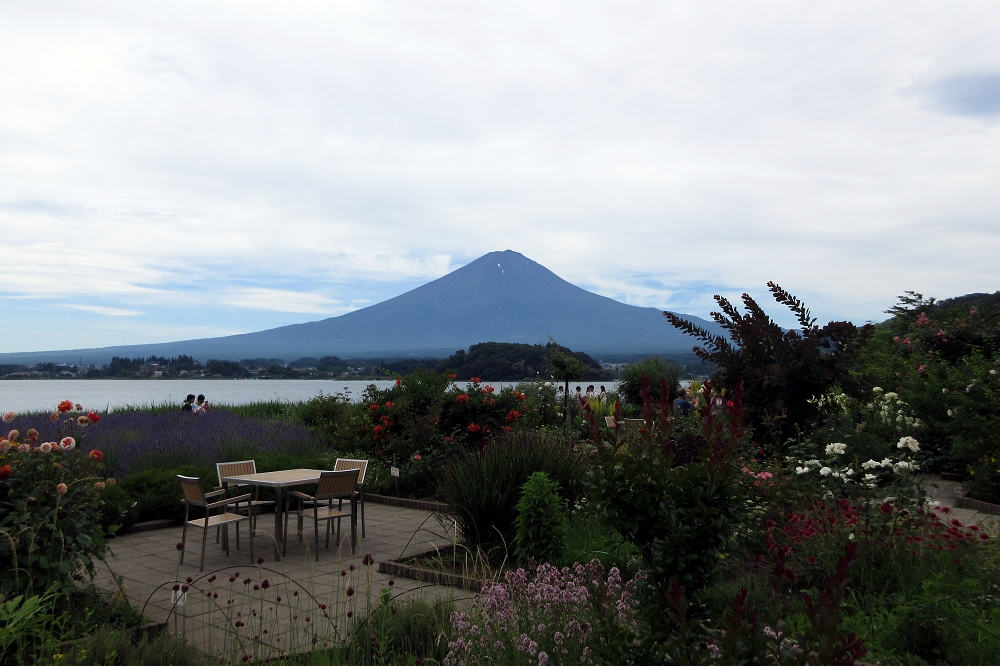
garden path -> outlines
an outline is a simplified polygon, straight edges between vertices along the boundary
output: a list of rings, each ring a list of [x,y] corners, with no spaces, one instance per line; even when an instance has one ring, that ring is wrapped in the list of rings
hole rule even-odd
[[[329,551],[321,550],[319,563],[315,561],[311,540],[312,528],[307,523],[303,542],[298,541],[290,529],[287,556],[275,563],[268,518],[261,519],[254,542],[255,556],[265,558],[263,565],[250,564],[244,522],[240,550],[236,552],[233,532],[231,554],[228,558],[210,531],[204,573],[199,572],[201,529],[189,530],[184,565],[178,565],[181,526],[130,534],[110,541],[112,553],[97,570],[96,585],[115,594],[123,590],[129,602],[139,607],[151,621],[166,622],[170,628],[207,653],[239,659],[245,654],[268,656],[266,645],[305,650],[314,640],[327,645],[346,637],[348,612],[363,618],[369,603],[374,604],[382,588],[389,589],[390,576],[378,573],[378,562],[403,557],[450,545],[454,534],[450,522],[428,511],[368,503],[366,510],[367,538],[359,537],[356,555],[351,556],[349,524],[344,524],[342,549],[337,550],[334,535]],[[459,589],[426,584],[408,579],[394,579],[391,594],[395,599],[461,600],[471,595]],[[188,577],[194,579],[182,605],[173,605],[173,584],[187,584]],[[266,589],[253,589],[267,579]],[[121,577],[120,589],[115,576]]]
[[[926,492],[929,503],[938,502],[940,506],[950,507],[949,518],[956,518],[966,525],[977,525],[996,535],[1000,526],[1000,520],[998,516],[985,513],[969,508],[956,508],[956,500],[962,496],[962,484],[959,482],[943,480],[936,475],[921,475],[921,485]]]

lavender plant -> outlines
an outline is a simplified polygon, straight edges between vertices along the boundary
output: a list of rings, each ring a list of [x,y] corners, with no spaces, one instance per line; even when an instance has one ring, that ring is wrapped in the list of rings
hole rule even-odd
[[[600,562],[595,559],[586,565],[578,564],[560,569],[545,563],[530,571],[523,569],[507,572],[504,583],[487,582],[468,611],[457,611],[452,614],[453,634],[444,666],[471,666],[475,664],[593,664],[595,659],[596,625],[611,625],[622,635],[635,636],[638,628],[635,619],[635,580],[625,583],[615,567],[606,573]]]

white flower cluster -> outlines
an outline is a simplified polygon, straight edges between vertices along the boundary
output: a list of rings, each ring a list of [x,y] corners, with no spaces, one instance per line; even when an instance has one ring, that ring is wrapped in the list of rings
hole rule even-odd
[[[881,461],[869,460],[861,464],[864,470],[871,470],[879,468],[885,468],[892,469],[895,473],[900,474],[906,472],[914,472],[920,469],[919,465],[910,461],[899,461],[895,462],[888,458],[886,458]],[[867,481],[869,476],[875,477],[867,474],[865,478]]]
[[[911,451],[916,452],[920,450],[919,443],[915,438],[909,436],[905,436],[900,438],[897,444],[897,448],[906,448]]]
[[[871,459],[861,464],[864,470],[882,467],[886,467],[890,468],[893,466],[893,462],[890,458],[885,458],[881,461],[876,461]]]
[[[798,466],[795,468],[796,474],[801,475],[809,472],[813,469],[822,466],[819,460],[814,459],[812,460],[804,461],[803,466]]]
[[[841,455],[845,454],[847,446],[845,443],[830,443],[825,448],[825,453],[828,455],[836,454]]]

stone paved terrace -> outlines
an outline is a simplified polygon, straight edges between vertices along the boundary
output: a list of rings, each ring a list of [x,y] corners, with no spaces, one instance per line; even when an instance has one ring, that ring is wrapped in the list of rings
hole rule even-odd
[[[121,585],[130,603],[139,606],[151,621],[162,622],[202,650],[217,655],[267,654],[267,644],[275,650],[307,648],[315,637],[320,644],[342,639],[347,628],[347,612],[363,617],[370,594],[373,600],[387,586],[391,577],[378,573],[378,562],[449,546],[455,532],[447,519],[427,511],[370,503],[366,507],[367,537],[362,539],[359,521],[357,553],[351,556],[349,522],[343,521],[343,546],[338,550],[333,535],[329,551],[323,549],[323,537],[319,562],[315,562],[311,526],[307,520],[303,542],[294,537],[294,522],[290,527],[288,553],[279,563],[274,560],[272,514],[261,515],[254,544],[256,557],[264,557],[264,565],[250,564],[245,522],[241,527],[241,550],[235,550],[235,534],[230,527],[231,553],[228,558],[210,531],[204,573],[198,573],[202,530],[190,528],[184,565],[180,565],[176,545],[181,539],[181,526],[129,534],[111,541],[112,555],[98,568],[97,585],[112,592],[120,591],[114,576],[121,577]],[[391,594],[398,599],[422,598],[432,604],[443,599],[461,601],[472,595],[461,590],[422,583],[408,579],[395,579]],[[186,584],[188,576],[194,580],[182,606],[172,603],[174,583]],[[364,565],[365,554],[371,554],[375,564]],[[267,579],[268,589],[258,587]],[[238,580],[229,581],[238,572]]]

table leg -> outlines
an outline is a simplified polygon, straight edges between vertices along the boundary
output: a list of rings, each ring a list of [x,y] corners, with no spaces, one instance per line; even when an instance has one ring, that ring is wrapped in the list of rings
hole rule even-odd
[[[281,556],[281,549],[283,537],[282,522],[283,517],[282,492],[281,486],[275,488],[275,498],[276,498],[274,514],[275,514],[275,560],[280,562]]]

